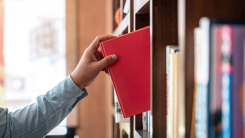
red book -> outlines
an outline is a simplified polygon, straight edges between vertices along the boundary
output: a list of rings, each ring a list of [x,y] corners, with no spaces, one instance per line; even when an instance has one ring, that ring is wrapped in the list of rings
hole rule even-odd
[[[128,117],[150,110],[150,27],[146,27],[137,31],[106,41],[101,43],[101,47],[102,51],[104,57],[114,54],[118,56],[118,61],[108,67],[109,72],[116,92],[121,109],[124,117]]]

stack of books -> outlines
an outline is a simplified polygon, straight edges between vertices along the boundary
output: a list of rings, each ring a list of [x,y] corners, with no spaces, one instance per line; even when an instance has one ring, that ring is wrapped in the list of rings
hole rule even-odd
[[[195,100],[195,134],[196,138],[205,138],[212,137],[217,138],[221,137],[226,138],[240,138],[244,136],[244,97],[244,57],[245,35],[245,22],[239,21],[223,21],[211,20],[205,17],[200,19],[200,26],[194,29],[195,51]]]

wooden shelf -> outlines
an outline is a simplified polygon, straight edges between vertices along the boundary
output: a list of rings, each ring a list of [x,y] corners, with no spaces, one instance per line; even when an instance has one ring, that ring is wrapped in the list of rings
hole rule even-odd
[[[129,15],[128,13],[125,17],[117,27],[114,31],[113,34],[113,35],[118,36],[122,34],[123,34],[123,32],[127,29],[129,22]]]
[[[146,134],[145,132],[142,132],[140,130],[138,130],[139,132],[137,132],[136,130],[134,131],[134,138],[150,138],[150,137],[145,137]],[[124,130],[127,134],[130,135],[130,124],[129,123],[124,123]],[[142,135],[139,135],[142,134]],[[143,130],[142,130],[143,131]],[[143,137],[144,136],[144,137]]]
[[[137,132],[141,137],[142,138],[150,138],[150,133],[145,130],[136,130],[136,134]]]
[[[134,13],[136,14],[140,14],[149,13],[150,7],[150,1],[148,0],[134,0],[135,4],[134,2]]]

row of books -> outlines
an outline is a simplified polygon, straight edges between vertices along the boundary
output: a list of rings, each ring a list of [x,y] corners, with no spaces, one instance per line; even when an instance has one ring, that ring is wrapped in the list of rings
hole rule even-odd
[[[195,28],[194,32],[195,64],[195,87],[194,91],[195,97],[195,138],[240,138],[244,137],[245,114],[244,109],[245,102],[244,101],[244,65],[245,27],[245,22],[239,21],[223,21],[211,20],[205,17],[200,19],[199,27]]]

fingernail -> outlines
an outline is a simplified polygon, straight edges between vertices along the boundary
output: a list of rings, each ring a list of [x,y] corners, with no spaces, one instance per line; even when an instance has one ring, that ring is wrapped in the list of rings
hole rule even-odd
[[[117,60],[117,56],[116,55],[112,55],[112,60],[115,60],[113,61]]]

